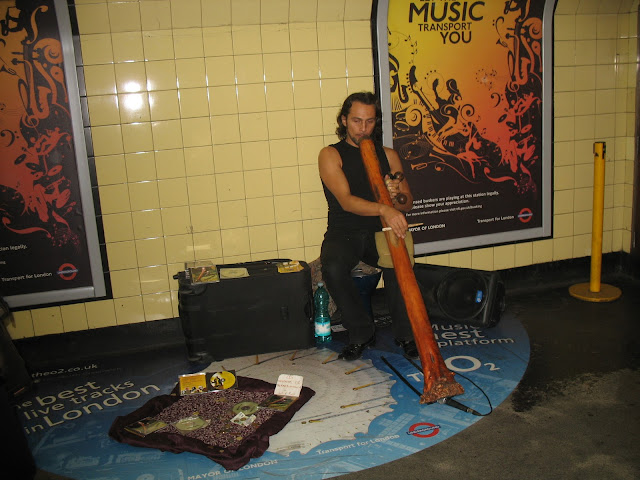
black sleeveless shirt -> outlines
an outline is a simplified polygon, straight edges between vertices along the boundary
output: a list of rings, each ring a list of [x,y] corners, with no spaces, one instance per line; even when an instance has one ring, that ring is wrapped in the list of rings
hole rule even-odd
[[[360,153],[360,149],[349,144],[345,139],[331,146],[337,149],[342,159],[342,169],[349,184],[351,194],[376,203],[375,197],[370,187],[365,167]],[[366,231],[371,232],[380,230],[382,226],[379,216],[361,216],[344,210],[335,197],[323,182],[323,187],[328,206],[328,232],[358,232]],[[376,145],[376,152],[380,165],[381,173],[383,177],[391,170],[384,150],[381,145]]]

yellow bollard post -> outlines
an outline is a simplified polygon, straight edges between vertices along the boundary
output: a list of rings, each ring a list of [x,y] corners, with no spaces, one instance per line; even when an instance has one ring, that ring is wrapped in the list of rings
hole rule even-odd
[[[568,289],[571,295],[582,300],[594,302],[607,302],[615,300],[621,296],[620,288],[605,284],[601,284],[602,254],[603,224],[604,200],[605,166],[606,142],[594,142],[594,176],[593,199],[592,228],[591,261],[590,282],[573,285]]]

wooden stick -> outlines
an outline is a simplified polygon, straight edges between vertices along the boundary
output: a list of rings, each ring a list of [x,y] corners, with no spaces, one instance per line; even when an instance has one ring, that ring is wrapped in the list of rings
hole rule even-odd
[[[422,295],[416,280],[407,249],[404,241],[400,241],[393,231],[385,231],[385,235],[390,251],[398,283],[412,328],[414,337],[421,361],[424,375],[424,388],[419,403],[433,403],[440,399],[450,397],[464,393],[464,388],[455,381],[453,373],[446,366],[442,357],[431,327]],[[362,158],[369,180],[371,188],[378,203],[385,204],[393,208],[392,200],[383,180],[374,144],[371,139],[365,138],[360,141],[359,146]],[[385,228],[384,219],[381,219]]]

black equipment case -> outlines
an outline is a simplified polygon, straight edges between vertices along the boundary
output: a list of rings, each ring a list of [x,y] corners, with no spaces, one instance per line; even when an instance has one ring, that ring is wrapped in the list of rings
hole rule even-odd
[[[278,259],[217,266],[218,272],[241,271],[249,274],[239,278],[226,278],[223,274],[217,283],[193,283],[186,272],[179,272],[175,277],[179,282],[179,314],[190,361],[210,361],[233,357],[296,349],[308,348],[314,345],[313,318],[313,301],[310,268],[306,262],[298,261],[303,270],[279,273],[278,265],[291,260]]]

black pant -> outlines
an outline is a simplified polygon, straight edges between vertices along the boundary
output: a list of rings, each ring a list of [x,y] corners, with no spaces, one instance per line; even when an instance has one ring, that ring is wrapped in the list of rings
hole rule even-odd
[[[350,343],[363,343],[370,339],[375,332],[375,326],[373,320],[365,308],[356,285],[351,276],[351,270],[361,261],[372,266],[377,266],[378,255],[375,245],[374,232],[345,233],[328,231],[325,235],[321,250],[322,275],[328,290],[337,307],[341,311],[343,327],[348,331]],[[395,339],[400,340],[409,340],[413,338],[411,325],[407,315],[404,301],[400,292],[394,270],[384,268],[383,274],[387,304],[392,318],[392,328]]]

